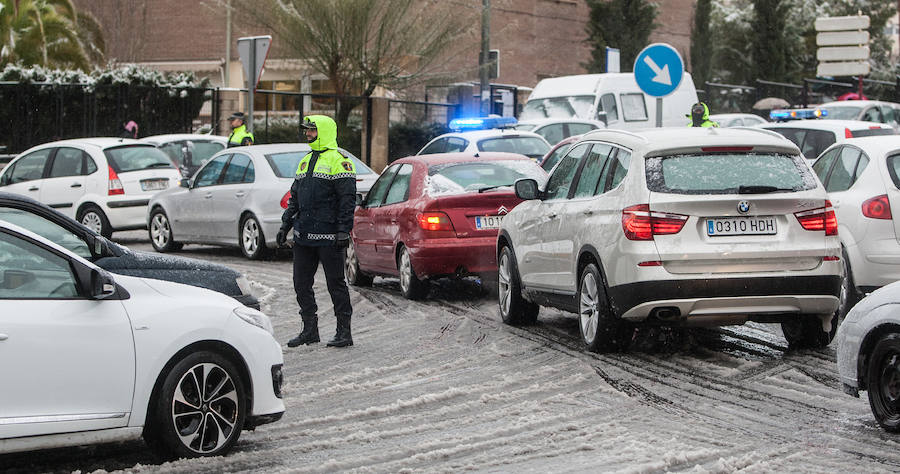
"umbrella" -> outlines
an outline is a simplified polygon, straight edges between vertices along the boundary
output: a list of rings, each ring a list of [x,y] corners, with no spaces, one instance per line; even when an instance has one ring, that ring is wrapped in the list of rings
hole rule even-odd
[[[768,97],[761,99],[754,104],[752,108],[756,110],[769,110],[779,108],[785,108],[790,106],[790,103],[783,99],[776,97]]]

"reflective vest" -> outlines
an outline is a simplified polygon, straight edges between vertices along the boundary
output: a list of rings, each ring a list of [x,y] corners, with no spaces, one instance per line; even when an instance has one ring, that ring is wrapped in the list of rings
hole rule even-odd
[[[252,133],[247,132],[246,125],[242,125],[234,129],[228,139],[228,148],[233,147],[250,145],[254,144],[255,139]]]

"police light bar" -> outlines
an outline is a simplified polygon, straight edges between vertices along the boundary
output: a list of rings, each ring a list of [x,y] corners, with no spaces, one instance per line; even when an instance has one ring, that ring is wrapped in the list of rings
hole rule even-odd
[[[450,120],[449,128],[453,130],[482,130],[498,128],[508,128],[513,127],[517,124],[517,120],[512,117],[481,117],[477,118],[463,118]]]
[[[827,110],[817,108],[815,109],[775,109],[770,112],[770,121],[781,121],[807,119],[813,119],[825,117],[828,115]]]

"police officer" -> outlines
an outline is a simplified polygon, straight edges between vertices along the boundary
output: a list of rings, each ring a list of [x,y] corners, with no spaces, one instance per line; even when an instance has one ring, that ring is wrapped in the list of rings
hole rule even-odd
[[[229,118],[230,124],[232,131],[228,141],[228,148],[232,147],[253,145],[255,140],[253,134],[248,132],[246,127],[244,114],[241,112],[234,112]]]
[[[300,160],[294,181],[291,187],[288,205],[282,216],[282,226],[275,239],[279,246],[284,244],[290,232],[293,236],[294,287],[303,324],[302,331],[286,344],[290,347],[319,342],[317,308],[313,290],[314,276],[320,262],[323,267],[337,322],[335,337],[326,345],[336,347],[353,346],[350,325],[352,309],[344,272],[345,249],[349,244],[356,201],[356,172],[354,163],[338,151],[336,122],[327,116],[312,115],[305,118],[302,124],[312,151]]]
[[[718,123],[709,119],[709,110],[706,104],[702,102],[699,102],[692,105],[690,117],[691,121],[688,125],[688,127],[703,127],[707,128],[712,127],[719,127]]]

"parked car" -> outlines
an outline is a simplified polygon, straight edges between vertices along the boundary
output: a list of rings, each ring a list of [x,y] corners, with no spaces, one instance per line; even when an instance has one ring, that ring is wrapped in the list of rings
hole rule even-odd
[[[117,231],[146,228],[147,205],[151,197],[160,191],[176,186],[182,176],[169,157],[152,145],[131,139],[109,138],[85,138],[46,143],[27,150],[14,159],[0,174],[0,190],[30,197],[59,210],[107,238]]]
[[[585,134],[555,167],[545,187],[528,178],[516,182],[516,195],[525,200],[502,220],[497,242],[500,314],[507,324],[524,324],[536,322],[540,304],[578,313],[582,340],[590,351],[616,351],[629,346],[634,324],[689,325],[737,325],[749,320],[781,323],[785,338],[792,347],[823,347],[833,339],[833,314],[838,304],[842,272],[836,219],[825,192],[795,145],[779,136],[759,130],[685,127],[631,132],[603,129]]]
[[[167,154],[178,167],[184,177],[190,177],[216,153],[227,147],[227,138],[215,135],[193,134],[168,134],[144,137],[140,140],[154,145]]]
[[[882,286],[900,279],[900,219],[892,215],[892,209],[900,210],[900,135],[848,139],[827,149],[811,167],[824,185],[837,217],[846,277],[842,293],[842,315],[862,296]]]
[[[549,173],[556,164],[566,153],[572,145],[580,139],[583,135],[574,135],[560,141],[549,150],[539,162],[540,166]]]
[[[868,398],[872,413],[881,427],[889,432],[900,432],[900,386],[897,382],[900,362],[900,282],[895,282],[881,288],[864,298],[850,311],[841,325],[836,336],[837,346],[836,354],[839,377],[845,393],[858,397],[861,390],[867,391]]]
[[[886,124],[897,130],[900,126],[900,104],[891,102],[868,100],[846,100],[824,103],[817,107],[828,112],[822,117],[831,120],[852,120],[874,122]]]
[[[281,396],[283,358],[280,346],[272,336],[272,324],[266,315],[213,291],[165,281],[111,274],[52,241],[8,222],[0,221],[0,348],[5,362],[0,365],[2,420],[0,424],[0,453],[137,439],[142,436],[158,453],[171,458],[225,455],[234,445],[243,430],[280,419],[285,409]]]
[[[569,137],[586,133],[592,130],[606,128],[605,124],[601,121],[574,118],[568,119],[535,119],[518,121],[515,130],[528,131],[540,134],[550,145],[555,144]]]
[[[768,123],[769,121],[755,114],[743,113],[724,113],[722,114],[714,114],[709,116],[709,119],[719,124],[719,126],[725,128],[743,126],[754,126]]]
[[[30,198],[0,191],[0,219],[23,227],[63,247],[103,269],[118,274],[164,280],[205,288],[225,294],[252,308],[260,309],[260,302],[251,292],[249,282],[242,274],[228,267],[210,262],[176,256],[162,256],[140,251],[135,251],[106,239],[87,227],[51,208]]]
[[[541,136],[535,133],[517,130],[513,128],[517,122],[513,118],[494,117],[469,119],[455,119],[451,121],[450,128],[456,131],[438,136],[425,145],[416,155],[426,155],[448,153],[466,153],[470,155],[482,152],[500,152],[515,153],[527,156],[535,160],[541,159],[550,149],[550,144]]]
[[[842,142],[846,139],[857,137],[892,135],[896,133],[890,126],[881,123],[844,120],[795,120],[786,122],[763,124],[761,128],[779,133],[798,146],[803,154],[807,159],[814,160],[827,148],[833,144]]]
[[[526,177],[542,183],[547,174],[532,160],[520,155],[504,153],[451,153],[402,158],[392,163],[382,174],[367,197],[356,209],[346,265],[348,283],[360,286],[370,285],[374,275],[399,276],[401,291],[409,299],[419,299],[428,295],[428,279],[477,275],[488,281],[495,281],[497,269],[494,248],[498,227],[505,214],[519,203],[512,190],[513,182]]]
[[[239,246],[246,258],[260,259],[276,246],[275,237],[281,225],[281,215],[286,207],[291,185],[300,161],[310,150],[309,145],[301,143],[288,143],[234,148],[223,150],[206,163],[191,179],[182,180],[181,185],[155,196],[148,206],[147,222],[151,244],[159,253],[177,250],[187,243]],[[351,158],[357,166],[357,191],[363,195],[377,175],[345,150],[340,151]]]

